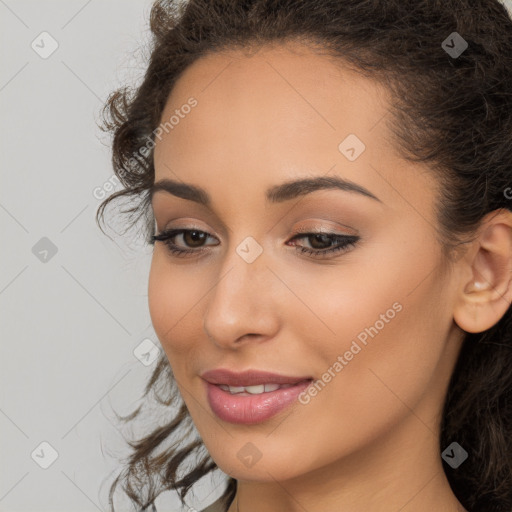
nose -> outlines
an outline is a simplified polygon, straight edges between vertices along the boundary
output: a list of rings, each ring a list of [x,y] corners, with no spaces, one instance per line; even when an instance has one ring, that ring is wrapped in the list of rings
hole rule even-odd
[[[225,261],[216,283],[208,296],[208,300],[204,320],[204,329],[209,338],[219,347],[235,349],[251,340],[257,340],[262,341],[274,337],[279,328],[279,308],[278,303],[283,301],[279,297],[279,281],[269,269],[266,264],[266,260],[263,253],[253,263],[247,263],[233,250],[231,255]]]

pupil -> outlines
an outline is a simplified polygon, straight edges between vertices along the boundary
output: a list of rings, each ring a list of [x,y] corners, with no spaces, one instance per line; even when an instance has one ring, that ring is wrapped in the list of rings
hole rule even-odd
[[[197,231],[191,231],[186,234],[192,241],[192,243],[187,242],[188,245],[195,246],[200,245],[204,238],[205,233],[204,233]]]
[[[310,244],[315,248],[325,248],[325,244],[329,245],[330,243],[330,239],[324,234],[317,234],[312,236],[312,238],[315,242],[315,243]],[[316,241],[320,241],[320,243],[321,247],[315,247],[315,246]],[[322,241],[324,245],[322,247]]]

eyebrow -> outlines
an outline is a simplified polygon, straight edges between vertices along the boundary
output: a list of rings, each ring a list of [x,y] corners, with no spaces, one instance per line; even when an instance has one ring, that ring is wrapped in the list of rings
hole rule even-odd
[[[355,193],[365,196],[382,203],[382,201],[367,189],[355,183],[337,176],[306,178],[285,182],[281,184],[270,187],[266,192],[266,200],[272,203],[281,203],[319,190],[334,189]],[[180,198],[193,201],[210,208],[211,204],[211,198],[205,190],[198,186],[177,181],[165,178],[155,182],[149,190],[149,197],[151,201],[156,192],[163,191]]]

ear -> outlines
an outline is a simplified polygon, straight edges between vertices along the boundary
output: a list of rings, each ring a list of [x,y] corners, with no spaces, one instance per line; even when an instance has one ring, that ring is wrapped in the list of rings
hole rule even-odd
[[[496,324],[503,316],[509,308],[512,301],[512,211],[505,209],[500,209],[489,213],[483,219],[477,234],[465,256],[458,263],[462,266],[461,271],[460,289],[454,309],[454,320],[460,328],[469,333],[483,332]]]

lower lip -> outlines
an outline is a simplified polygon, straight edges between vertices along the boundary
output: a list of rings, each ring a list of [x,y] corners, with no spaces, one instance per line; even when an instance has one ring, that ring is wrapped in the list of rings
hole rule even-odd
[[[245,424],[253,424],[262,422],[274,416],[292,404],[302,392],[310,385],[311,381],[303,381],[293,386],[255,395],[243,396],[222,390],[219,386],[206,382],[207,390],[207,398],[210,406],[213,411],[220,419],[230,423]]]

